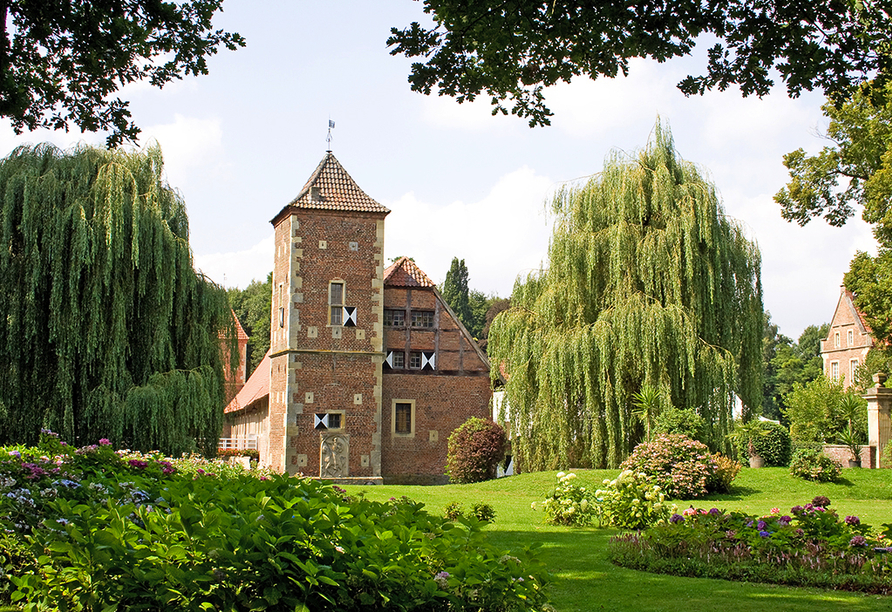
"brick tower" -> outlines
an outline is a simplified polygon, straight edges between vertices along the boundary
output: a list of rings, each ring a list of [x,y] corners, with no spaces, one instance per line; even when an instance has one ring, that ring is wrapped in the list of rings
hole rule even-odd
[[[370,481],[381,481],[381,456],[383,332],[383,242],[385,217],[390,211],[363,192],[329,150],[298,196],[271,221],[275,229],[275,257],[273,270],[269,412],[269,463],[274,469],[330,479],[358,478]]]

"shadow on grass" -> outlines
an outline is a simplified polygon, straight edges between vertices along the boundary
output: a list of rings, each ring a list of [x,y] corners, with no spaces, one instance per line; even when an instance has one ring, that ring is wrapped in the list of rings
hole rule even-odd
[[[728,500],[739,501],[749,496],[760,494],[764,491],[748,486],[743,486],[733,485],[729,493],[714,493],[692,501],[701,501],[708,500],[717,501]],[[679,501],[674,502],[681,505]]]
[[[892,598],[837,591],[682,577],[642,572],[614,566],[607,561],[607,545],[615,530],[584,529],[555,531],[542,529],[542,531],[494,531],[489,533],[489,540],[496,546],[516,550],[519,544],[541,544],[536,556],[547,565],[554,579],[548,590],[551,602],[559,612],[576,612],[602,610],[648,612],[689,610],[696,611],[719,610],[727,612],[810,612],[835,610],[841,604],[849,612],[864,612],[892,608]]]

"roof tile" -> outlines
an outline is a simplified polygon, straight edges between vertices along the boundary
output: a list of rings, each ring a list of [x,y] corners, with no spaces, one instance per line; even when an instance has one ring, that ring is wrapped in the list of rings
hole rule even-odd
[[[391,211],[367,195],[356,183],[330,151],[329,151],[304,186],[298,195],[289,205],[296,208],[382,213],[386,214]]]
[[[436,286],[423,271],[418,268],[412,260],[407,257],[401,257],[384,271],[384,280],[385,286],[398,287],[417,287],[432,288]]]

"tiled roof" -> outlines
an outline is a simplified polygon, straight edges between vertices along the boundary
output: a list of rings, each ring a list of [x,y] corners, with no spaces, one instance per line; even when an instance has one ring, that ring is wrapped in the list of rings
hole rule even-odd
[[[270,351],[268,351],[245,385],[225,408],[223,413],[229,413],[238,411],[247,408],[253,403],[269,395],[270,389],[270,370],[271,368]]]
[[[298,195],[289,205],[296,208],[383,213],[387,215],[390,211],[367,195],[350,176],[329,150]]]
[[[237,335],[238,340],[249,340],[249,336],[247,335],[234,311],[231,311],[235,324]]]
[[[843,284],[843,291],[850,303],[852,307],[862,326],[863,326],[867,333],[872,334],[872,330],[865,320],[863,314],[857,307],[854,302],[855,298],[852,292],[844,288]]]
[[[398,287],[418,287],[431,288],[437,286],[415,264],[414,262],[407,257],[401,257],[384,271],[384,282],[385,286]]]

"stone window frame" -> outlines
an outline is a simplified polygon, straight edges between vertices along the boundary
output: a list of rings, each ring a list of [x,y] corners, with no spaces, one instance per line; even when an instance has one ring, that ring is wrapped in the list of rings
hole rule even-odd
[[[391,434],[393,437],[414,438],[416,429],[416,400],[412,399],[393,399],[391,410]],[[399,405],[401,412],[405,410],[407,405],[409,406],[409,427],[408,431],[397,431],[397,411]]]
[[[849,372],[850,378],[849,383],[850,385],[854,383],[856,376],[856,371],[860,364],[860,360],[857,358],[851,358],[849,361]]]
[[[840,348],[840,335],[839,331],[835,331],[837,332],[834,332],[834,348]]]
[[[831,380],[838,381],[840,376],[840,364],[838,360],[834,360],[829,363],[829,370],[830,370],[828,374]]]
[[[346,416],[344,410],[327,410],[326,413],[329,417],[329,425],[326,431],[331,432],[341,432],[345,431],[345,424]],[[339,427],[332,427],[330,424],[332,415],[337,415],[339,418]]]
[[[328,293],[328,325],[332,327],[339,327],[343,325],[343,309],[346,302],[346,284],[344,280],[340,279],[335,279],[329,282]],[[340,301],[336,303],[333,294],[333,287],[340,285]]]
[[[850,330],[847,330],[847,347],[850,347],[854,345],[854,332],[852,329],[848,329]]]

